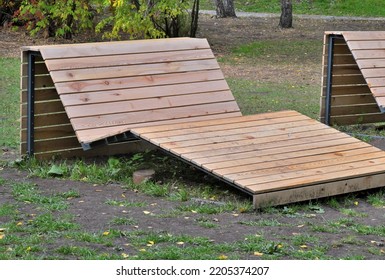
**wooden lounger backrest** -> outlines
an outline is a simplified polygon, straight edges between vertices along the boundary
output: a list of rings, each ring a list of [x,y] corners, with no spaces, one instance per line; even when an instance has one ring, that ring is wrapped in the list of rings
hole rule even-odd
[[[221,118],[241,115],[239,109],[206,39],[181,38],[169,39],[147,40],[37,47],[41,54],[80,143],[89,143],[127,131],[133,127],[198,120]]]

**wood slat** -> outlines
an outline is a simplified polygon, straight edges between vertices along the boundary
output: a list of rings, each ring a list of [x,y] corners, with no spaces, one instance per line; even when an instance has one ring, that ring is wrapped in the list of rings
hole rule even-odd
[[[47,66],[50,71],[75,69],[94,68],[131,65],[155,63],[182,61],[187,61],[205,59],[214,58],[213,52],[209,49],[197,49],[193,51],[186,50],[162,52],[146,53],[133,54],[131,53],[127,54],[111,55],[110,54],[106,55],[87,57],[82,57],[63,59],[57,59],[47,60]]]
[[[104,79],[141,76],[148,75],[154,75],[195,71],[214,70],[219,69],[219,66],[215,59],[205,59],[207,60],[187,61],[163,63],[144,64],[140,65],[120,66],[97,68],[56,71],[51,71],[52,78],[56,84],[62,82],[70,82],[88,80],[97,80]]]
[[[112,79],[103,79],[99,81],[81,81],[70,83],[64,83],[56,84],[56,88],[59,94],[86,92],[109,90],[124,89],[152,86],[156,86],[174,84],[180,84],[197,82],[219,80],[221,80],[225,78],[220,70],[213,70],[209,71],[200,71],[189,73],[176,73],[160,75],[153,75]]]
[[[250,171],[244,171],[234,174],[224,175],[230,180],[232,180],[242,185],[253,184],[257,182],[272,179],[271,181],[276,180],[273,178],[286,178],[286,176],[291,179],[291,174],[297,174],[301,173],[301,175],[307,176],[307,174],[319,174],[323,171],[326,172],[333,171],[331,168],[338,165],[339,166],[345,164],[355,163],[378,158],[384,158],[384,153],[381,151],[374,152],[371,148],[372,152],[363,154],[340,156],[336,158],[332,158],[331,156],[320,156],[316,156],[309,162],[301,158],[302,160],[298,162],[291,160],[294,163],[285,166],[279,165],[270,167],[266,167],[270,165],[263,166],[258,169],[253,169]]]
[[[323,129],[316,125],[306,125],[304,126],[296,127],[285,129],[272,130],[260,132],[253,132],[242,134],[232,134],[231,136],[230,132],[226,133],[230,135],[221,135],[210,137],[203,139],[199,139],[180,141],[181,142],[171,140],[170,142],[160,143],[162,148],[166,149],[183,148],[208,144],[212,144],[236,141],[256,139],[266,137],[272,138],[272,142],[276,140],[272,136],[281,136],[284,140],[288,140],[295,139],[298,137],[302,137],[309,134],[314,135],[318,135],[323,133]],[[154,142],[157,142],[155,138]]]
[[[372,40],[370,41],[377,40],[385,40],[385,32],[383,31],[375,31],[371,32],[365,31],[345,31],[341,34],[343,34],[343,36],[347,42],[354,41],[363,41]]]
[[[361,50],[354,50],[353,55],[356,60],[365,59],[378,59],[385,58],[385,49],[367,50],[363,50],[359,49]]]
[[[204,92],[209,92],[229,90],[228,85],[225,80],[216,80],[212,81],[208,81],[170,85],[162,85],[151,87],[137,88],[117,90],[102,91],[89,93],[69,94],[61,94],[61,100],[65,106],[111,102],[123,101],[130,100],[150,98],[154,98],[159,96],[163,97],[197,93]]]
[[[352,51],[359,50],[369,50],[384,49],[385,47],[385,41],[379,40],[381,41],[375,40],[356,41],[349,40],[347,44]]]
[[[143,137],[155,140],[160,143],[160,140],[156,138],[165,137],[183,136],[188,135],[192,139],[191,137],[195,137],[200,138],[203,133],[220,133],[223,135],[222,133],[229,130],[251,128],[255,129],[255,131],[262,130],[270,130],[275,128],[273,127],[286,127],[286,125],[292,126],[296,126],[296,123],[308,124],[316,121],[303,116],[294,115],[296,116],[289,116],[281,118],[269,119],[262,119],[256,120],[243,118],[241,119],[245,119],[241,122],[227,123],[225,121],[221,122],[214,122],[208,123],[203,127],[191,127],[193,128],[186,127],[182,129],[178,124],[175,128],[172,126],[168,126],[167,130],[160,131],[156,132],[150,132],[146,133]],[[242,132],[246,132],[244,129]]]
[[[250,185],[246,187],[255,193],[257,193],[269,191],[269,192],[278,190],[287,189],[294,187],[299,187],[311,184],[315,184],[313,182],[326,183],[333,181],[344,180],[360,177],[364,177],[369,178],[374,175],[379,173],[383,174],[383,164],[385,161],[385,159],[376,159],[374,160],[370,160],[365,162],[361,162],[357,164],[349,164],[348,170],[337,171],[333,170],[329,173],[320,175],[314,175],[306,177],[302,177],[289,179],[282,181],[278,181],[267,183]],[[346,166],[342,166],[341,168],[346,168]],[[382,184],[377,187],[383,186],[383,182]]]
[[[209,48],[207,40],[203,39],[196,39],[192,40],[189,38],[170,38],[168,39],[151,39],[151,43],[147,40],[122,41],[105,43],[104,42],[96,43],[72,44],[68,45],[44,46],[36,47],[34,48],[39,49],[44,59],[47,60],[52,59],[67,58],[88,57],[104,55],[107,53],[110,55],[141,53],[145,53],[169,51],[204,49]]]
[[[279,205],[296,202],[327,197],[344,194],[366,190],[377,188],[383,186],[383,182],[385,181],[385,174],[381,173],[368,176],[364,176],[334,181],[333,182],[308,185],[304,187],[285,189],[272,192],[262,192],[253,195],[253,204],[255,208],[268,207],[272,205]]]
[[[331,109],[331,113],[333,116],[344,115],[361,114],[374,113],[378,113],[380,109],[379,108],[377,104],[376,103],[374,104],[356,104],[350,105],[336,106],[332,106]]]
[[[360,69],[364,69],[379,68],[384,68],[385,66],[385,59],[361,59],[357,61],[357,65],[358,65]]]
[[[120,125],[134,124],[151,122],[155,122],[170,119],[176,119],[190,117],[207,115],[208,116],[217,114],[237,112],[239,109],[238,105],[234,102],[225,102],[221,103],[208,104],[184,107],[160,109],[151,111],[151,114],[145,111],[111,115],[105,115],[97,118],[91,117],[87,117],[79,119],[73,119],[71,122],[75,130],[89,129],[93,128]]]
[[[90,129],[77,131],[78,138],[82,140],[83,143],[88,143],[125,132],[126,132],[132,129],[151,127],[151,123],[137,123],[139,124],[134,124],[118,126]],[[157,127],[164,125],[174,124],[180,125],[181,123],[187,125],[193,122],[198,122],[203,120],[208,121],[212,121],[217,119],[221,119],[228,120],[228,118],[235,118],[241,116],[241,112],[237,111],[238,112],[217,114],[206,116],[201,116],[181,118],[177,119],[171,120],[170,119],[161,121],[157,121]]]
[[[220,103],[229,101],[231,102],[235,102],[233,95],[230,91],[224,91],[220,92],[213,92],[192,94],[188,95],[142,99],[127,101],[114,102],[77,106],[67,106],[66,111],[71,119],[88,117],[91,116],[97,116],[98,118],[103,115],[119,114],[121,113],[156,110],[166,108],[175,108],[183,106],[191,106],[203,104],[218,103],[220,107]]]
[[[292,170],[295,166],[299,164],[312,163],[326,160],[334,163],[336,161],[344,161],[346,156],[347,157],[354,155],[361,155],[373,152],[373,147],[357,147],[357,143],[353,144],[340,146],[335,146],[323,149],[330,152],[318,153],[317,151],[311,150],[307,153],[303,153],[302,156],[297,157],[273,159],[260,160],[259,162],[251,164],[247,164],[233,167],[229,168],[224,168],[215,170],[213,171],[234,180],[241,177],[246,178],[246,172],[251,172],[256,171],[258,175],[260,171],[265,170],[269,171],[272,168],[285,168],[285,170]]]
[[[169,125],[164,125],[139,128],[135,128],[133,132],[139,136],[140,135],[144,137],[149,133],[153,133],[165,131],[171,131],[185,129],[190,129],[227,124],[243,123],[244,122],[264,120],[271,120],[289,117],[296,117],[300,116],[301,119],[309,118],[294,111],[279,111],[281,112],[267,113],[263,113],[254,115],[250,115],[228,118],[221,119],[215,120],[207,120],[199,122],[185,123],[175,124],[171,126]]]
[[[249,152],[240,153],[232,155],[227,156],[214,156],[206,159],[206,158],[199,159],[199,163],[204,167],[209,170],[213,170],[235,166],[242,164],[246,164],[255,163],[253,159],[263,156],[271,156],[275,155],[284,154],[283,158],[294,157],[296,156],[296,152],[301,152],[305,150],[311,150],[334,146],[339,145],[343,145],[355,143],[358,140],[354,139],[347,139],[340,136],[336,135],[336,139],[330,137],[328,141],[309,143],[303,140],[301,143],[290,146],[290,144],[283,147],[268,148],[260,151],[256,150]],[[309,140],[317,141],[317,137],[311,138],[309,136]],[[268,145],[265,146],[269,147]]]

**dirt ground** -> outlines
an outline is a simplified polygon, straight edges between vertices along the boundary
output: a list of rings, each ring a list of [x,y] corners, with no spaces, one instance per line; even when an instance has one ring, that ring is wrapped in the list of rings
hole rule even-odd
[[[234,242],[242,240],[247,236],[262,232],[272,240],[280,240],[302,234],[315,236],[323,243],[329,246],[327,256],[336,259],[359,255],[369,259],[385,259],[385,254],[372,254],[369,249],[376,250],[384,245],[384,240],[377,235],[362,235],[348,228],[340,228],[337,233],[323,232],[316,232],[311,229],[311,225],[322,225],[347,217],[337,209],[323,204],[323,214],[309,210],[294,216],[262,212],[237,213],[229,212],[211,215],[187,212],[183,215],[176,217],[167,217],[167,214],[180,205],[190,202],[177,202],[150,196],[124,189],[117,183],[106,185],[96,185],[87,183],[56,179],[45,179],[29,177],[27,173],[13,168],[5,167],[0,169],[0,176],[5,179],[20,182],[32,182],[43,194],[48,194],[70,190],[77,190],[81,197],[70,200],[69,212],[75,217],[75,221],[88,231],[97,232],[110,227],[109,223],[113,217],[132,217],[139,223],[134,226],[119,226],[131,230],[142,229],[150,231],[167,232],[176,235],[204,236],[216,242]],[[207,37],[217,56],[224,56],[235,45],[254,41],[260,39],[310,39],[322,40],[324,30],[379,30],[384,28],[385,21],[306,20],[295,18],[293,30],[282,30],[277,27],[278,18],[253,18],[219,19],[208,16],[201,16],[199,37]],[[27,45],[61,43],[63,40],[31,38],[21,31],[15,32],[8,29],[0,29],[0,56],[19,56],[19,46]],[[356,199],[357,204],[346,206],[366,215],[349,217],[353,222],[376,226],[385,224],[385,209],[372,207],[365,199],[366,192],[358,195]],[[256,65],[246,69],[242,66],[227,67],[223,69],[226,76],[230,77],[240,75],[257,76],[272,80],[279,75],[288,75],[285,68],[282,73],[267,71]],[[10,189],[0,184],[0,203],[17,203],[20,212],[28,213],[35,210],[28,205],[15,202]],[[124,212],[120,206],[110,206],[105,203],[107,199],[118,200],[122,199],[122,194],[132,202],[145,202],[145,207],[133,207]],[[306,72],[306,79],[319,82],[320,78],[320,65],[316,65]],[[16,151],[3,146],[0,160],[11,160],[18,156]],[[248,222],[256,222],[261,220],[273,220],[284,226],[248,226]],[[202,227],[197,221],[206,219],[217,224],[214,228]],[[74,42],[96,40],[87,36],[74,38]],[[117,246],[127,242],[121,238],[116,240]],[[343,242],[347,237],[351,237],[358,242]],[[259,258],[252,255],[243,255],[244,259]],[[142,211],[149,211],[155,215],[147,215]],[[105,247],[97,250],[115,250]],[[201,177],[204,175],[198,172],[196,176]],[[305,77],[297,77],[302,81]],[[383,142],[377,144],[383,147]]]

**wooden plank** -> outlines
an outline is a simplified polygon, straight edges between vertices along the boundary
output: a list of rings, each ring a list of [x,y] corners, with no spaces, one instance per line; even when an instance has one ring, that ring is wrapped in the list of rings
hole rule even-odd
[[[39,46],[35,48],[40,50],[44,59],[46,60],[51,59],[70,58],[105,55],[115,55],[131,53],[146,53],[168,51],[172,51],[196,49],[205,49],[210,47],[206,39],[190,38],[168,38],[166,39],[136,40],[126,41],[118,41],[110,42],[107,44],[104,42],[76,44],[77,45],[67,44],[51,46]]]
[[[190,117],[207,115],[207,116],[224,113],[230,113],[239,111],[238,105],[234,102],[222,102],[224,103],[206,104],[193,106],[173,108],[169,108],[154,110],[150,114],[146,111],[126,113],[113,115],[104,115],[97,118],[93,117],[87,117],[79,119],[73,119],[72,124],[75,130],[89,129],[92,128],[121,125],[144,123],[153,122],[155,126],[157,121]]]
[[[342,180],[339,180],[329,183],[314,184],[298,188],[293,188],[286,190],[274,191],[263,193],[253,195],[253,204],[255,208],[260,208],[275,205],[280,205],[313,199],[315,199],[343,194],[360,191],[367,190],[384,186],[385,176],[384,172],[379,174],[371,175],[362,175],[361,177]]]
[[[369,78],[367,79],[367,83],[369,87],[369,88],[376,87],[384,87],[385,85],[385,79],[383,78]]]
[[[354,94],[352,95],[338,95],[332,96],[332,106],[350,105],[359,104],[376,104],[376,102],[372,94]]]
[[[374,175],[379,173],[384,174],[384,165],[385,159],[373,159],[365,162],[353,163],[347,165],[351,166],[349,170],[333,171],[327,174],[312,175],[312,176],[288,179],[281,181],[270,182],[261,184],[256,184],[247,186],[247,190],[248,189],[256,193],[262,193],[268,191],[274,191],[284,189],[288,189],[294,187],[298,187],[315,184],[315,182],[320,183],[326,183],[340,180],[344,180],[353,178],[358,177]],[[335,166],[339,169],[346,168],[345,164],[340,166]]]
[[[332,81],[333,85],[345,85],[349,84],[356,85],[365,85],[367,82],[361,73],[360,75],[343,75],[339,76],[333,75],[333,79]]]
[[[34,139],[37,140],[53,139],[54,138],[66,137],[75,136],[75,132],[74,131],[71,124],[68,123],[68,124],[52,126],[35,128],[34,133]],[[27,139],[27,133],[26,129],[22,129],[22,134],[21,141],[26,143]]]
[[[131,129],[135,129],[139,127],[141,129],[147,127],[152,127],[150,123],[140,123],[138,124],[134,124],[118,126],[100,128],[92,129],[77,131],[77,134],[80,140],[81,138],[83,143],[89,143],[98,140],[125,132],[129,131]],[[157,126],[173,124],[173,125],[182,123],[187,125],[193,122],[205,120],[211,121],[217,119],[224,119],[233,118],[241,116],[241,112],[232,112],[234,113],[213,114],[215,115],[203,116],[189,117],[177,119],[169,120],[157,121]]]
[[[207,60],[186,61],[163,63],[157,63],[138,65],[121,66],[101,68],[80,69],[57,71],[51,71],[51,77],[55,83],[80,81],[87,80],[95,80],[136,76],[152,75],[156,75],[170,73],[178,73],[192,71],[212,70],[219,69],[219,66],[215,59],[205,59]]]
[[[69,94],[62,94],[61,99],[66,107],[67,106],[82,104],[90,104],[121,101],[140,99],[159,97],[159,96],[163,97],[196,93],[229,90],[228,85],[225,80],[215,80],[213,81],[204,81],[200,82],[171,85],[162,85],[151,87],[137,88],[117,90],[103,91],[89,93]]]
[[[315,142],[347,137],[342,134],[337,135],[337,131],[330,130],[326,132],[321,130],[309,132],[313,135],[312,137],[307,134],[296,135],[297,139],[292,139],[288,141],[284,134],[272,137],[273,136],[251,139],[239,140],[239,141],[211,143],[194,146],[178,148],[173,148],[172,151],[185,157],[189,157],[193,159],[197,159],[201,157],[215,156],[216,155],[237,153],[251,151],[257,151],[261,149],[266,149],[270,147],[288,146],[302,144],[304,140],[303,138],[311,138],[310,140]],[[220,158],[220,160],[225,160],[225,158]]]
[[[59,100],[49,100],[51,101],[43,102],[35,102],[35,114],[46,114],[59,112],[63,112],[64,110],[64,108],[62,102]],[[22,104],[21,108],[21,112],[23,116],[26,116],[27,114],[27,104]]]
[[[54,88],[54,84],[50,75],[46,74],[42,75],[36,75],[35,78],[35,88]],[[21,88],[23,89],[27,89],[27,82],[28,84],[27,77],[25,76],[23,77],[21,77]]]
[[[385,58],[385,49],[378,49],[376,50],[357,50],[353,51],[353,55],[356,60],[365,59],[380,59]]]
[[[347,42],[354,41],[359,41],[378,40],[385,40],[385,32],[381,31],[343,31],[343,36]]]
[[[254,132],[243,134],[225,135],[223,136],[221,135],[205,138],[181,141],[179,142],[175,141],[165,142],[160,144],[161,148],[168,149],[183,148],[202,145],[207,145],[227,142],[256,139],[261,138],[267,137],[272,138],[271,141],[275,141],[275,138],[271,137],[276,136],[281,140],[281,138],[288,141],[294,139],[305,137],[305,135],[318,135],[324,133],[322,132],[328,130],[325,128],[321,128],[317,125],[307,125],[298,127],[290,128],[283,130],[274,130],[258,132]]]
[[[333,63],[334,65],[347,64],[355,64],[356,62],[352,54],[342,54],[338,55],[338,54],[333,56]]]
[[[379,40],[371,40],[359,41],[355,41],[349,40],[347,43],[349,47],[352,51],[359,50],[369,50],[384,49],[385,47],[385,41]]]
[[[285,173],[266,176],[263,176],[256,178],[235,180],[235,183],[239,185],[246,186],[251,189],[258,188],[265,188],[265,184],[270,186],[274,182],[278,184],[274,188],[274,190],[280,188],[286,188],[298,185],[310,184],[315,181],[322,182],[326,182],[338,179],[351,178],[363,173],[361,172],[367,173],[374,172],[376,173],[381,172],[385,172],[385,169],[383,165],[385,162],[385,158],[381,152],[382,156],[378,155],[377,157],[356,162],[342,163],[338,165],[317,168],[300,171],[294,171]]]
[[[137,152],[142,152],[147,151],[153,149],[153,147],[142,141],[132,141],[134,142],[129,142],[114,144],[103,146],[97,147],[91,150],[83,151],[80,147],[71,149],[58,150],[54,150],[45,152],[39,152],[35,154],[35,158],[39,159],[51,159],[55,156],[55,159],[79,158],[79,157],[84,158],[99,156],[108,156],[120,154],[127,154]]]
[[[132,77],[109,79],[103,79],[99,81],[82,81],[56,84],[56,88],[59,94],[82,92],[87,92],[109,90],[123,89],[136,88],[150,86],[156,86],[174,84],[179,84],[217,80],[223,80],[224,78],[223,73],[219,70],[206,70],[204,71],[200,71],[189,73],[190,72],[182,73],[176,73],[160,75],[152,75],[136,77]]]
[[[360,114],[373,113],[377,113],[381,111],[376,103],[374,104],[356,104],[350,105],[336,106],[332,106],[331,109],[331,114],[332,116],[345,115]]]
[[[345,145],[355,143],[359,140],[352,138],[343,138],[342,139],[340,135],[336,135],[336,138],[331,138],[331,140],[327,141],[309,143],[309,142],[303,142],[299,144],[291,146],[289,145],[283,147],[279,147],[261,150],[256,150],[249,152],[240,153],[236,154],[232,154],[228,156],[214,156],[206,159],[201,157],[198,162],[198,159],[196,162],[202,165],[205,169],[209,170],[213,170],[235,166],[242,164],[246,164],[255,163],[254,159],[263,156],[272,156],[282,154],[284,154],[284,157],[295,157],[297,152],[302,152],[306,150],[311,150],[334,146],[341,145]],[[308,139],[310,140],[318,141],[316,137]]]
[[[35,89],[35,100],[36,102],[43,101],[47,101],[52,100],[59,99],[59,95],[57,94],[56,89],[52,88],[44,88],[40,89]],[[21,93],[21,103],[26,103],[28,99],[27,98],[27,94],[26,90],[22,90]]]
[[[253,121],[275,119],[297,116],[302,116],[300,117],[309,118],[303,115],[302,115],[295,111],[279,111],[272,113],[264,113],[253,115],[240,116],[236,118],[232,118],[215,120],[207,120],[199,122],[185,123],[176,124],[171,127],[168,125],[158,126],[154,126],[141,128],[137,128],[132,132],[140,135],[146,133],[153,133],[165,131],[186,129],[190,129],[203,127],[220,125],[222,124],[239,123]]]
[[[341,95],[361,94],[371,94],[371,91],[367,85],[358,85],[352,84],[354,85],[337,85],[339,86],[334,85],[332,88],[332,96]]]
[[[331,157],[324,159],[321,157],[317,160],[309,162],[293,162],[293,164],[285,165],[278,165],[270,168],[262,165],[261,169],[256,169],[248,171],[244,171],[234,174],[225,175],[226,178],[232,181],[235,181],[242,185],[253,184],[260,180],[263,182],[271,177],[273,182],[275,178],[286,178],[286,174],[290,178],[291,174],[297,174],[301,173],[301,175],[306,176],[315,172],[321,173],[320,169],[326,172],[335,166],[346,165],[352,163],[362,162],[366,160],[370,160],[380,158],[384,158],[385,155],[383,151],[371,151],[373,152],[364,154],[345,156],[340,156],[337,158],[331,158]]]
[[[371,78],[383,78],[385,75],[385,68],[374,68],[372,69],[363,69],[361,70],[363,75],[366,79]]]
[[[49,74],[49,72],[46,65],[44,61],[35,61],[35,75],[48,74]],[[22,63],[21,66],[23,70],[24,75],[20,75],[23,76],[27,76],[28,70],[28,63]]]
[[[189,128],[182,128],[178,125],[175,129],[174,126],[170,126],[165,130],[158,132],[150,132],[146,133],[143,137],[152,139],[154,140],[161,137],[170,137],[184,135],[193,135],[197,134],[197,137],[201,137],[199,133],[214,132],[220,132],[235,129],[240,129],[253,127],[256,131],[259,129],[266,130],[270,130],[275,127],[290,125],[293,126],[297,123],[304,123],[315,122],[315,120],[312,120],[307,117],[299,115],[290,116],[281,118],[268,119],[252,120],[245,119],[239,122],[227,123],[222,122],[217,124],[213,123],[205,126],[201,126]]]
[[[228,102],[235,102],[233,95],[230,91],[219,91],[217,92],[200,93],[187,95],[164,97],[160,96],[156,98],[141,99],[135,100],[115,102],[75,106],[67,106],[66,111],[70,119],[87,117],[92,116],[98,116],[124,113],[128,112],[131,113],[139,111],[147,111],[149,115],[151,110],[156,110],[166,108],[175,108],[183,106],[191,106],[204,104]]]
[[[385,66],[385,59],[380,59],[376,58],[378,59],[361,59],[357,61],[357,63],[360,69],[364,69],[379,68],[384,68]]]
[[[52,139],[36,141],[34,143],[34,148],[36,152],[36,153],[40,152],[50,152],[54,150],[62,150],[74,148],[81,147],[79,143],[77,138],[75,136],[73,137],[54,139]],[[27,144],[23,144],[21,145],[25,145]]]
[[[66,113],[64,112],[57,112],[59,113],[51,114],[35,115],[34,122],[35,124],[35,128],[45,126],[57,125],[70,123],[70,122]],[[21,121],[26,123],[26,116],[22,116],[22,120]]]
[[[361,71],[357,64],[345,64],[337,65],[333,64],[333,68],[332,71],[333,75],[344,75],[348,74],[353,75],[360,75],[361,73]],[[328,72],[324,71],[325,75]],[[326,68],[327,66],[325,65],[324,67]]]
[[[380,113],[374,113],[362,115],[355,115],[335,116],[331,116],[330,120],[332,125],[343,125],[360,124],[371,123],[384,122],[385,120],[385,115],[379,112]]]
[[[344,146],[333,146],[334,150],[331,150],[331,152],[321,153],[317,153],[313,150],[309,150],[314,153],[309,153],[302,156],[296,157],[292,157],[275,160],[269,159],[260,161],[256,163],[244,165],[237,166],[229,168],[225,168],[214,170],[214,173],[219,174],[233,180],[243,177],[245,178],[246,172],[252,172],[254,171],[259,172],[266,169],[267,172],[270,172],[270,169],[279,168],[287,168],[283,171],[285,171],[293,169],[293,166],[298,166],[298,164],[314,163],[320,161],[328,161],[332,164],[336,164],[336,162],[344,161],[346,157],[357,155],[363,155],[374,151],[373,147],[361,147],[354,149],[350,148],[357,144],[352,144]]]
[[[211,50],[212,49],[197,49],[195,50],[165,51],[160,52],[132,54],[133,53],[126,54],[84,57],[71,58],[65,59],[54,59],[46,61],[49,71],[76,69],[93,68],[132,65],[154,63],[197,60],[204,59],[215,58]]]

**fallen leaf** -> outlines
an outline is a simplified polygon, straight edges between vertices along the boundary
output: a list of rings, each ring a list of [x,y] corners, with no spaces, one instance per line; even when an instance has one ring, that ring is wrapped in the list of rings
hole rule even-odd
[[[184,217],[184,219],[188,220],[190,217]]]
[[[385,252],[382,248],[380,251],[380,253],[384,254]]]
[[[27,247],[25,251],[29,252],[30,250],[31,252],[31,247],[29,247],[31,246]]]
[[[277,247],[279,249],[280,249],[284,246],[282,244],[278,244]]]
[[[9,252],[13,251],[14,250],[10,247],[8,247],[6,251]]]
[[[149,205],[153,206],[156,206],[158,204],[156,203],[153,203]]]
[[[94,191],[96,192],[102,192],[102,190],[98,189],[96,190]]]
[[[254,252],[254,256],[263,256],[263,253],[259,252]]]
[[[354,203],[355,206],[358,206],[359,204],[358,200],[357,202],[356,200]]]
[[[3,232],[7,229],[4,228],[0,228],[0,232]]]
[[[128,259],[129,255],[125,253],[122,253],[121,256],[126,259],[127,257]]]
[[[139,228],[139,226],[134,226],[134,228]]]
[[[85,203],[83,202],[85,201],[82,200],[78,201],[78,203]]]
[[[301,245],[300,248],[305,249],[309,248],[308,247],[308,246],[304,244],[305,245]]]
[[[197,213],[197,211],[193,210],[190,211],[193,213]]]
[[[127,211],[126,210],[122,210],[122,213],[127,213]]]
[[[184,242],[180,241],[181,242],[176,242],[177,245],[184,245]]]
[[[305,227],[304,226],[306,225],[302,224],[297,226],[299,228]]]
[[[148,241],[148,242],[147,246],[150,247],[154,245],[156,243],[153,241]]]
[[[127,197],[123,194],[120,195],[124,198]]]
[[[146,252],[146,249],[142,248],[143,249],[139,249],[140,252]]]
[[[6,235],[0,234],[0,240],[4,238],[5,236]]]
[[[228,258],[228,256],[222,254],[222,255],[219,256],[218,259],[223,260],[227,260]]]
[[[236,214],[231,214],[235,217],[238,217],[240,215],[238,214],[234,213]]]
[[[24,225],[23,224],[22,222],[19,222],[15,225],[20,226]]]
[[[107,236],[111,233],[109,231],[105,231],[104,233],[103,231],[103,236]]]
[[[151,214],[151,212],[147,211],[143,211],[144,214],[147,215]]]

